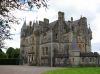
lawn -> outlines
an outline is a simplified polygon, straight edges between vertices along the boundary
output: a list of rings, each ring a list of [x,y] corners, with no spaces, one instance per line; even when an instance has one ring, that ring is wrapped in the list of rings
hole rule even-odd
[[[80,67],[78,68],[67,68],[54,70],[48,71],[41,74],[100,74],[100,67],[81,67],[83,68]]]

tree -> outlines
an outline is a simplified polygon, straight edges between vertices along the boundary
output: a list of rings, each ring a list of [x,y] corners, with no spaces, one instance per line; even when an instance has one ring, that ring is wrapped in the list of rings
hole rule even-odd
[[[8,57],[9,58],[13,58],[14,56],[14,48],[10,47],[9,47],[6,52],[6,53]]]
[[[31,8],[33,8],[35,6],[38,8],[42,7],[42,6],[47,8],[47,0],[0,0],[0,15],[5,16],[10,16],[8,15],[7,15],[10,10],[15,9],[22,9],[24,5],[25,6],[27,5]]]
[[[13,47],[9,47],[6,53],[9,59],[10,58],[15,58],[19,59],[20,49],[18,48],[14,49]]]
[[[0,37],[0,49],[4,47],[4,42]]]
[[[7,58],[7,56],[0,48],[0,59],[3,58]]]
[[[4,40],[7,39],[11,39],[10,36],[11,35],[10,32],[10,26],[9,26],[7,21],[1,20],[0,21],[0,49],[4,47]]]
[[[10,28],[11,28],[9,24],[5,24],[5,22],[19,23],[17,22],[19,21],[15,18],[17,17],[15,17],[10,13],[11,11],[16,9],[23,10],[25,9],[22,9],[26,7],[24,6],[29,6],[31,10],[35,5],[37,8],[43,7],[42,6],[47,8],[47,0],[0,0],[0,48],[3,48],[4,46],[4,41],[5,39],[9,39],[11,35],[10,32]]]
[[[19,60],[20,50],[19,48],[16,48],[14,53],[14,57],[12,58],[18,58]]]

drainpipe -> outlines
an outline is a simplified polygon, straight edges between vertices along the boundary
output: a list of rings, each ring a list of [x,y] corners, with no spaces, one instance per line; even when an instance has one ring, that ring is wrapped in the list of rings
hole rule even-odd
[[[52,50],[53,52],[52,41],[53,43],[52,38],[53,34],[52,33],[52,29],[51,32],[51,68],[53,63],[52,60],[53,53]]]

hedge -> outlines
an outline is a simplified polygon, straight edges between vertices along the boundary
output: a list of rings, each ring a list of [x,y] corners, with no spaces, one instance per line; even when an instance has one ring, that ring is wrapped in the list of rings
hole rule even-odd
[[[21,60],[14,58],[10,59],[0,59],[0,65],[19,65],[19,61]]]

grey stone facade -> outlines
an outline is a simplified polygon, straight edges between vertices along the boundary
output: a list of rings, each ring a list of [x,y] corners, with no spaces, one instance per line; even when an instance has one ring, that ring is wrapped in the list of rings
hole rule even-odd
[[[90,28],[90,26],[88,29],[87,22],[87,18],[85,17],[80,17],[80,19],[74,21],[72,16],[70,21],[65,21],[64,14],[64,12],[58,12],[58,19],[56,21],[49,23],[49,20],[45,18],[44,21],[35,22],[35,23],[30,22],[28,26],[26,23],[26,20],[24,23],[21,30],[21,47],[20,45],[21,50],[20,52],[21,62],[22,64],[37,65],[54,66],[77,66],[81,64],[99,64],[98,60],[99,56],[95,56],[94,52],[90,57],[91,50],[91,46],[92,32]],[[89,56],[85,56],[82,54],[89,54]],[[86,61],[92,58],[92,61]]]

